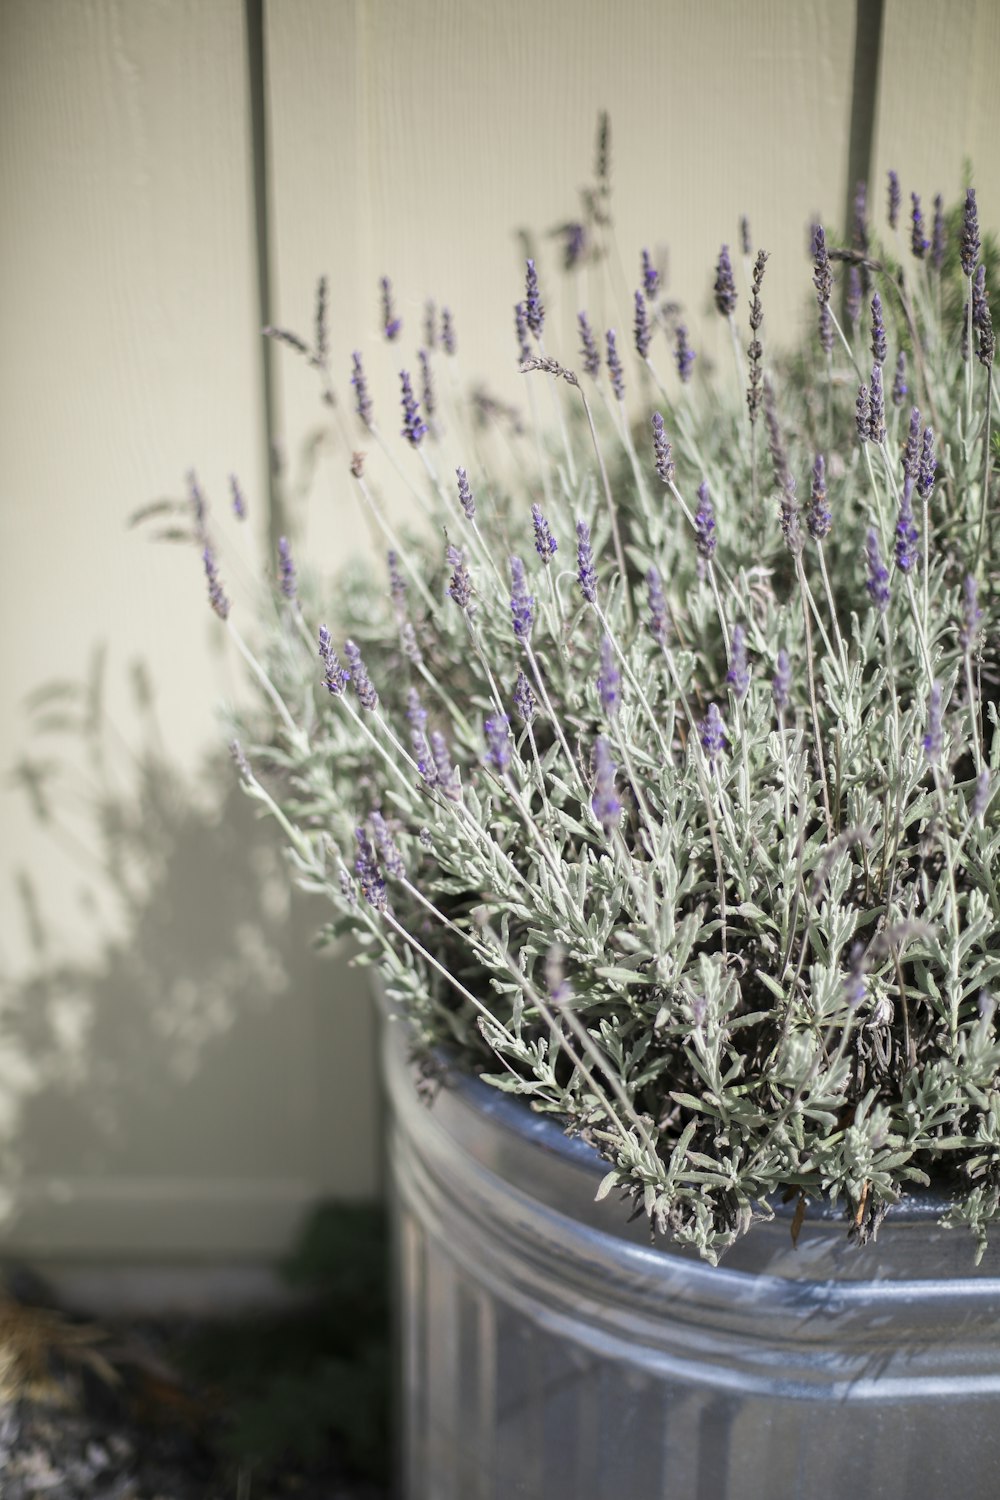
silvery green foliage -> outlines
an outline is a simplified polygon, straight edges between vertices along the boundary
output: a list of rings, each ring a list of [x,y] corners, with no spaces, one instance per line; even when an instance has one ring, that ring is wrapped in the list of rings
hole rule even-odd
[[[997,498],[986,494],[996,410],[991,363],[977,362],[961,308],[972,290],[953,247],[940,272],[925,259],[892,265],[871,244],[864,274],[879,291],[890,370],[905,350],[910,397],[870,422],[871,328],[830,339],[840,292],[820,300],[821,327],[796,358],[778,363],[763,340],[766,425],[749,420],[739,363],[682,384],[672,358],[678,309],[652,301],[653,346],[628,374],[633,429],[604,377],[576,373],[538,346],[523,370],[539,414],[558,404],[560,425],[520,441],[515,487],[491,476],[471,422],[396,457],[433,520],[403,538],[392,573],[326,605],[281,601],[282,626],[265,653],[269,728],[248,751],[245,785],[281,819],[299,879],[339,908],[332,931],[359,933],[424,1047],[452,1046],[468,1064],[595,1144],[610,1166],[603,1188],[634,1197],[657,1229],[714,1260],[781,1196],[832,1197],[862,1241],[904,1189],[934,1179],[955,1192],[950,1222],[968,1224],[981,1246],[1000,1207],[1000,1047],[992,1002],[1000,972],[1000,838],[994,790],[1000,769]],[[357,640],[378,706],[330,675],[315,645],[320,624]],[[383,514],[355,459],[354,473],[377,521]],[[810,265],[783,270],[809,288]],[[553,546],[537,546],[540,513]]]

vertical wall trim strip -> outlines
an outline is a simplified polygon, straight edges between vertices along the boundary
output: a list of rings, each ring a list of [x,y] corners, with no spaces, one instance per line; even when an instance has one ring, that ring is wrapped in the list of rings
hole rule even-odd
[[[847,177],[844,222],[845,235],[849,235],[852,221],[854,196],[857,183],[862,180],[867,184],[869,206],[873,201],[872,173],[876,114],[880,79],[880,57],[883,26],[884,0],[856,0],[856,20]]]
[[[252,184],[257,282],[257,309],[260,329],[271,322],[270,221],[267,143],[267,75],[265,46],[263,0],[244,0],[248,94],[250,119]],[[287,531],[282,502],[275,475],[276,415],[274,348],[272,340],[261,338],[263,425],[266,448],[264,459],[270,557],[275,557],[278,538]]]

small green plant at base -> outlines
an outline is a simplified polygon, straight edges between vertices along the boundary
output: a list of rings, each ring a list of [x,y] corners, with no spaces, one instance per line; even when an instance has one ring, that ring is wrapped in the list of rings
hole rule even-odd
[[[1000,759],[994,341],[988,300],[995,250],[981,244],[974,193],[926,226],[919,198],[901,224],[898,182],[890,173],[888,228],[878,240],[862,194],[845,245],[813,227],[811,270],[818,324],[806,347],[785,357],[767,347],[768,257],[740,225],[749,324],[741,327],[738,268],[724,245],[713,277],[716,308],[732,334],[733,365],[708,374],[646,251],[638,260],[629,367],[625,336],[578,312],[579,348],[550,350],[540,271],[529,258],[513,348],[534,411],[553,401],[556,420],[527,424],[480,390],[465,402],[437,396],[456,349],[456,323],[429,310],[416,359],[400,372],[400,444],[386,443],[357,353],[350,378],[360,443],[388,449],[422,519],[394,530],[356,452],[349,461],[358,499],[385,540],[387,580],[341,583],[337,609],[297,573],[288,542],[280,548],[275,632],[257,656],[233,630],[259,687],[265,722],[233,750],[245,787],[282,825],[295,877],[338,907],[329,935],[358,934],[425,1054],[438,1047],[592,1143],[609,1163],[601,1193],[617,1189],[644,1209],[655,1228],[713,1261],[782,1195],[838,1202],[862,1242],[905,1189],[934,1180],[952,1193],[948,1223],[969,1225],[981,1251],[1000,1206],[1000,1050],[992,997],[1000,970],[1000,842],[994,794]],[[597,178],[565,248],[600,272],[612,241],[605,130]],[[213,608],[233,628],[202,495],[192,483],[191,504]],[[313,341],[271,330],[316,367],[332,400],[323,284]],[[383,277],[381,325],[394,360],[406,330]],[[515,448],[514,479],[490,462],[497,433]]]

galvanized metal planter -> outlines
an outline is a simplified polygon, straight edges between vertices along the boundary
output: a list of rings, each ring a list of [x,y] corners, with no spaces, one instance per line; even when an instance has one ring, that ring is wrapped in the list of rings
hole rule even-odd
[[[402,1396],[402,1500],[769,1500],[862,1497],[994,1497],[1000,1490],[1000,1255],[992,1249],[977,1269],[969,1236],[937,1227],[940,1202],[912,1199],[889,1215],[874,1246],[848,1246],[841,1217],[810,1213],[794,1250],[787,1217],[756,1227],[717,1269],[689,1254],[650,1246],[645,1221],[627,1226],[620,1203],[593,1199],[605,1166],[587,1147],[564,1137],[555,1124],[474,1078],[451,1074],[430,1108],[415,1090],[402,1024],[385,1027],[385,1067],[392,1112],[390,1151],[396,1233]]]

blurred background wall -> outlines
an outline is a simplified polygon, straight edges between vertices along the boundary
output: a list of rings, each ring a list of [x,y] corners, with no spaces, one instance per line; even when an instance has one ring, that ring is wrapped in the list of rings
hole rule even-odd
[[[575,217],[592,169],[597,111],[610,111],[616,234],[623,291],[636,284],[642,245],[665,257],[670,285],[707,360],[724,353],[710,311],[714,260],[744,212],[770,259],[765,287],[767,336],[790,343],[811,321],[807,225],[815,217],[840,230],[859,179],[869,180],[872,211],[884,225],[885,170],[896,167],[905,190],[955,201],[971,161],[984,227],[1000,228],[1000,7],[992,0],[203,0],[0,0],[0,626],[0,1246],[8,1254],[68,1261],[267,1261],[286,1247],[306,1206],[319,1196],[361,1197],[377,1189],[379,1116],[371,1013],[363,976],[309,949],[323,910],[289,891],[276,832],[255,819],[233,785],[215,705],[240,698],[240,672],[207,608],[198,557],[126,525],[138,506],[181,494],[193,466],[225,531],[238,612],[282,531],[321,569],[366,543],[350,490],[350,351],[365,352],[377,400],[395,423],[397,354],[379,338],[378,277],[391,274],[405,328],[398,348],[412,361],[427,297],[453,309],[463,381],[484,378],[503,399],[522,400],[510,315],[522,291],[523,230],[532,233],[545,288],[554,290],[561,242],[549,231]],[[316,277],[328,276],[332,371],[346,428],[320,405],[314,373],[260,336],[266,322],[310,333]],[[551,352],[574,358],[571,290],[553,307]],[[249,519],[241,529],[227,514],[227,475],[235,471],[248,497]],[[406,513],[390,472],[381,476],[388,507]]]

